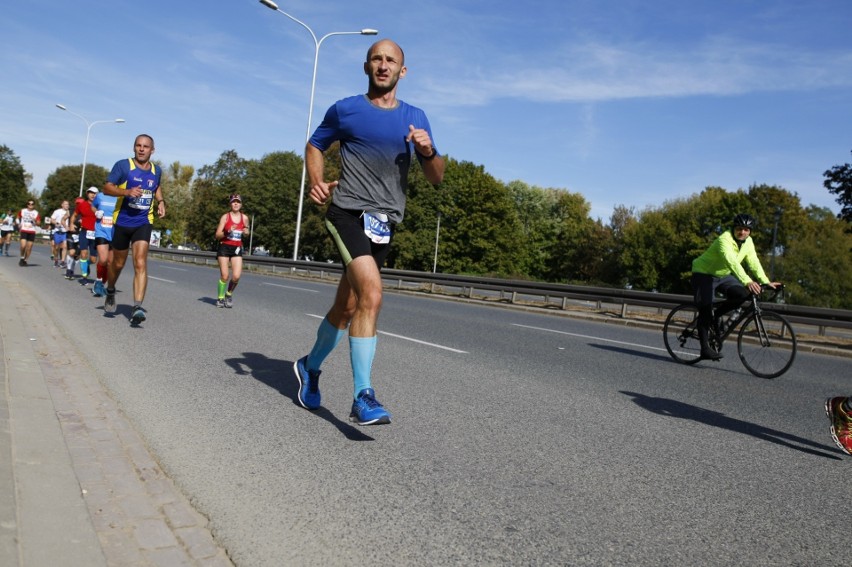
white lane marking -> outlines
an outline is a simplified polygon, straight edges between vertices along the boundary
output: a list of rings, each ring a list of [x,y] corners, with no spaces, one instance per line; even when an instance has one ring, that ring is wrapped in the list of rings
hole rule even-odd
[[[263,282],[262,281],[261,285],[271,286],[276,287],[289,289],[314,293],[319,293],[319,291],[311,289],[292,286]]]
[[[152,279],[168,283],[173,283],[171,284],[177,283],[174,281],[165,279],[152,276],[147,276],[151,279]]]
[[[166,269],[169,269],[178,271],[187,272],[188,270],[184,268],[175,267],[167,265],[163,266],[160,266]]]
[[[388,336],[420,344],[461,354],[468,354],[468,352],[450,347],[424,341],[417,339],[387,332],[381,331],[377,331],[377,333]],[[318,319],[324,319],[324,316],[312,314],[305,314]]]
[[[601,337],[580,334],[544,328],[519,324],[511,324],[514,326],[530,329],[560,334],[582,338],[630,346],[653,350],[665,351],[664,348],[648,346],[640,344],[614,340]]]

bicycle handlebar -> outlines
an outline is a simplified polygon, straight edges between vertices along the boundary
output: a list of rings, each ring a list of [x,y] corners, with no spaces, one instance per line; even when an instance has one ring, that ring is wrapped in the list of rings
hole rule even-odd
[[[766,302],[779,302],[783,300],[784,292],[786,286],[782,283],[775,288],[772,287],[768,284],[761,284],[761,295],[760,300]],[[771,292],[767,298],[763,298],[763,294],[766,292]]]

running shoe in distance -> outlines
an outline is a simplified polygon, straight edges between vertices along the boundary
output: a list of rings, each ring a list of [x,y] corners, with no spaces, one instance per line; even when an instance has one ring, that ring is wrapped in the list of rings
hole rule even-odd
[[[147,317],[146,315],[146,311],[141,305],[135,305],[132,311],[131,318],[131,324],[137,325],[145,321]]]
[[[116,312],[115,290],[110,291],[108,288],[105,295],[104,311],[111,314]]]
[[[106,294],[105,290],[105,286],[101,280],[96,280],[92,289],[92,293],[94,297],[102,297]]]

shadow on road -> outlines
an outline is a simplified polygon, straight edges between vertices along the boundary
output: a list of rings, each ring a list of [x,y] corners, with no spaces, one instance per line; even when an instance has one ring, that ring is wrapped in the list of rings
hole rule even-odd
[[[250,375],[260,382],[275,389],[288,398],[301,409],[302,407],[297,401],[298,381],[294,374],[292,361],[272,359],[260,353],[245,352],[241,358],[234,358],[226,359],[225,363],[233,369],[237,375]],[[374,439],[349,423],[338,418],[330,411],[323,406],[310,413],[325,420],[334,426],[348,439],[352,441],[373,441]]]
[[[709,410],[700,407],[669,399],[648,396],[634,392],[622,391],[620,393],[631,397],[633,402],[647,410],[660,415],[690,420],[700,423],[747,435],[816,456],[838,460],[842,460],[837,454],[841,453],[832,446],[824,445],[787,433],[729,417],[722,413]]]
[[[656,360],[670,360],[669,354],[657,354],[636,348],[636,349],[607,345],[587,343],[592,347],[613,352],[619,353]]]

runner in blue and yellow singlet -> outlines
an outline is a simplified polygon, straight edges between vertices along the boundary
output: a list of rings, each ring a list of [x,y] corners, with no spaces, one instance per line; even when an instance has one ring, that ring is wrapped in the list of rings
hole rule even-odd
[[[133,247],[134,280],[133,285],[134,304],[131,315],[131,323],[137,325],[147,318],[147,312],[142,306],[147,286],[147,257],[154,215],[154,205],[156,201],[157,217],[164,218],[166,211],[162,189],[160,185],[160,169],[149,160],[155,149],[153,137],[141,133],[134,141],[134,157],[118,161],[113,167],[104,186],[104,193],[118,198],[115,206],[112,241],[113,257],[108,266],[108,275],[104,308],[106,313],[116,313],[115,285],[126,262],[129,251]]]

